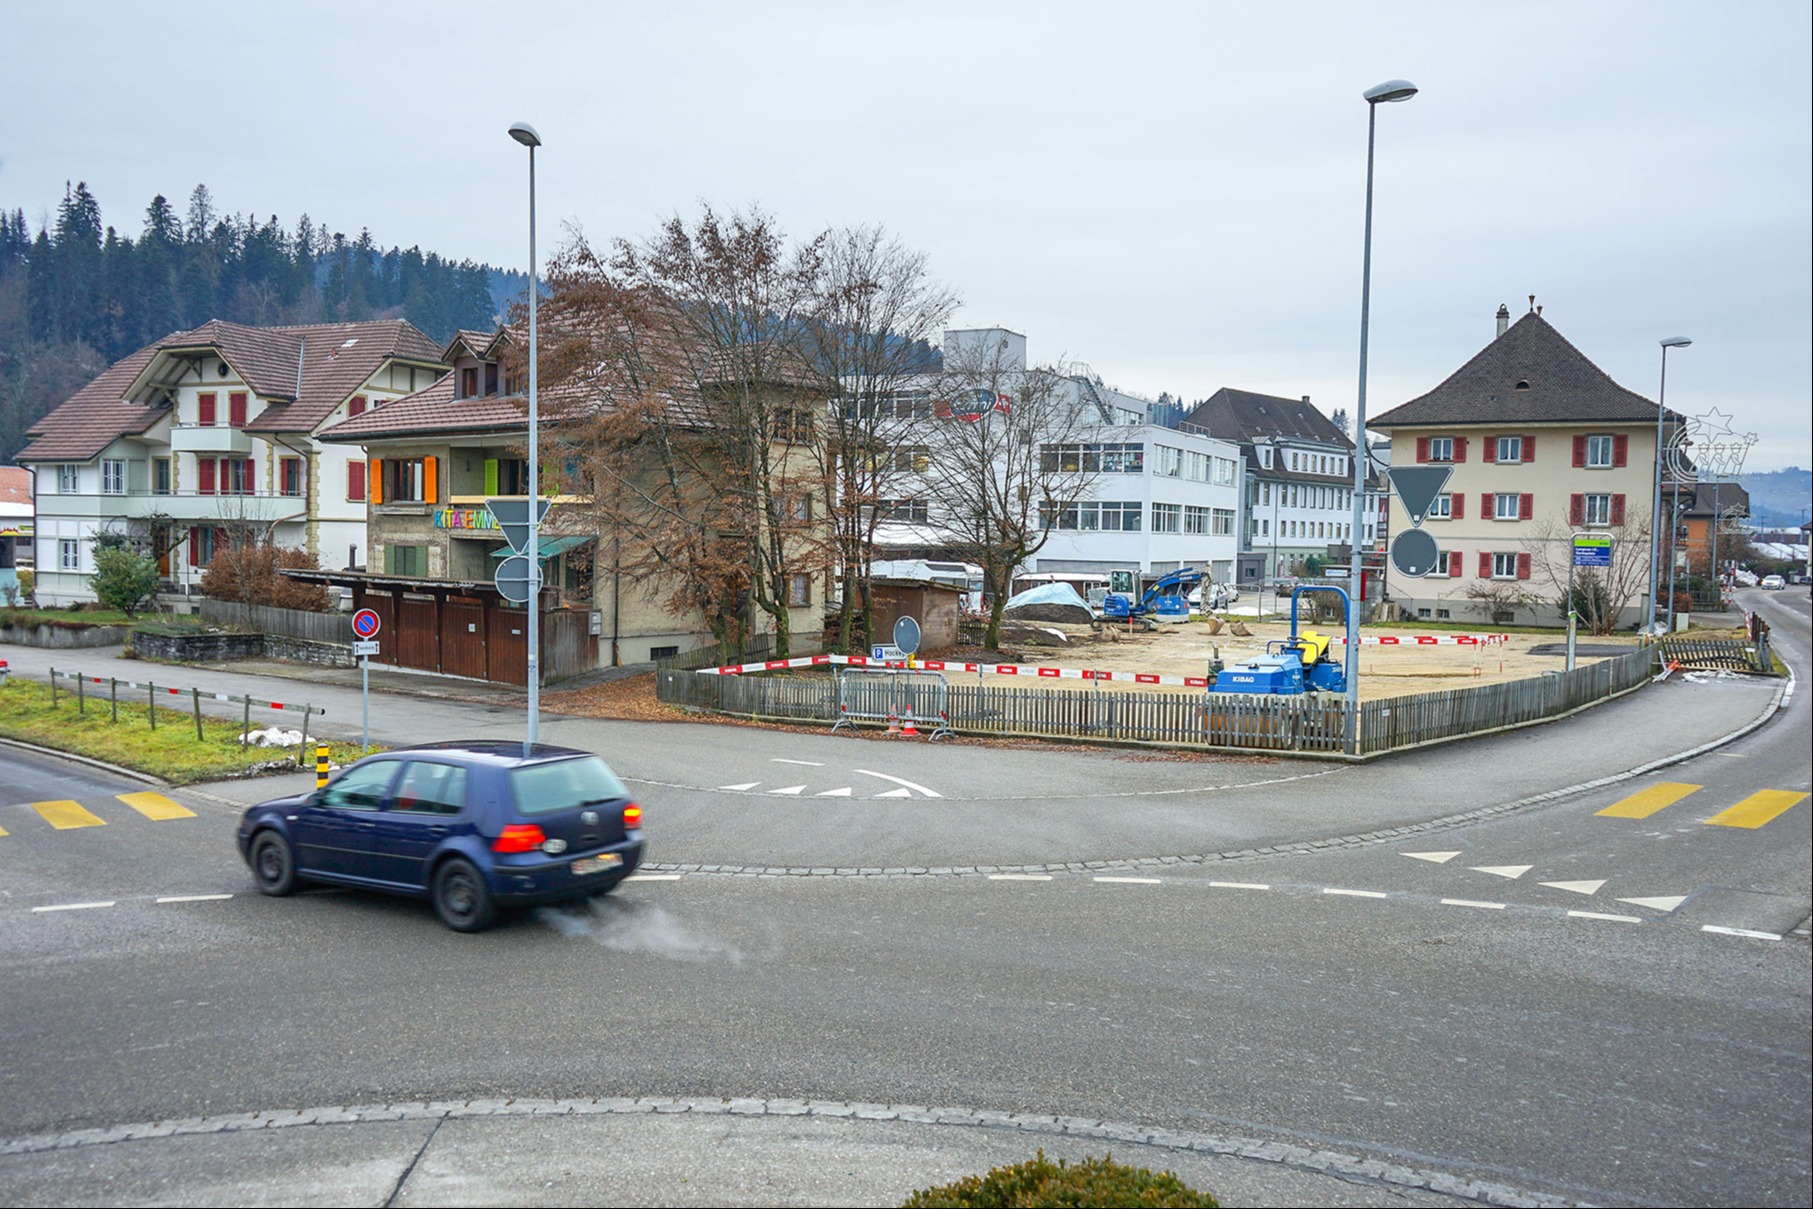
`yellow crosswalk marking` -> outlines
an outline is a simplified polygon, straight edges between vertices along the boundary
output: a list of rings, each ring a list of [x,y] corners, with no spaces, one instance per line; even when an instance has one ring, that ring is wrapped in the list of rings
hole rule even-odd
[[[1752,829],[1760,828],[1809,796],[1807,792],[1763,790],[1753,794],[1723,811],[1706,820],[1708,824]]]
[[[120,800],[147,818],[156,821],[195,817],[194,812],[182,806],[166,796],[155,792],[135,792],[116,795]]]
[[[1660,782],[1629,796],[1598,812],[1599,817],[1642,819],[1656,813],[1702,788],[1699,784]]]
[[[5,837],[8,833],[4,827],[0,827],[0,837]]]
[[[105,821],[72,799],[33,803],[32,807],[54,828],[61,830],[105,825]]]

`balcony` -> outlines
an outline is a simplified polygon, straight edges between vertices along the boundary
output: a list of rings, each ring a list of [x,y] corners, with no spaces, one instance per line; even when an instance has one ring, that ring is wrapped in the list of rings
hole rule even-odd
[[[104,505],[113,500],[112,514],[133,519],[166,518],[172,521],[222,524],[245,523],[265,524],[286,518],[305,519],[307,504],[306,497],[268,494],[200,494],[193,492],[158,494],[140,492],[123,495],[101,497]]]
[[[211,455],[249,456],[254,448],[252,438],[242,429],[223,426],[176,425],[170,430],[169,441],[172,452]]]

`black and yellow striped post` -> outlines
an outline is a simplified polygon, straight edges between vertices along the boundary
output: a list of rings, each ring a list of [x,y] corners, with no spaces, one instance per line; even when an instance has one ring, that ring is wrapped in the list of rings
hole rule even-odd
[[[317,789],[324,787],[328,781],[329,765],[329,750],[328,745],[323,743],[316,746],[316,781]]]

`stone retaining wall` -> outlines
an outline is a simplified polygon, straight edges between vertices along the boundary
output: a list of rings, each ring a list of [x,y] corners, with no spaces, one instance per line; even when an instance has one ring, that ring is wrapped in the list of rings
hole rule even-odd
[[[0,626],[0,642],[49,649],[74,649],[118,645],[126,641],[127,627],[108,625],[79,626],[41,624]]]
[[[268,634],[227,632],[195,634],[167,634],[148,631],[135,631],[132,640],[134,653],[145,658],[182,663],[204,663],[245,659],[272,658],[331,667],[356,667],[350,646]]]

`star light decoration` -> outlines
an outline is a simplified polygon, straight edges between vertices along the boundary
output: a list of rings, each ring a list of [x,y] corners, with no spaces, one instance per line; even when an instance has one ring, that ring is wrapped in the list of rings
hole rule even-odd
[[[1715,407],[1704,415],[1687,417],[1685,426],[1677,429],[1676,438],[1668,450],[1668,463],[1676,481],[1683,483],[1732,478],[1739,474],[1749,449],[1758,439],[1754,432],[1739,434],[1731,427],[1729,414]]]

